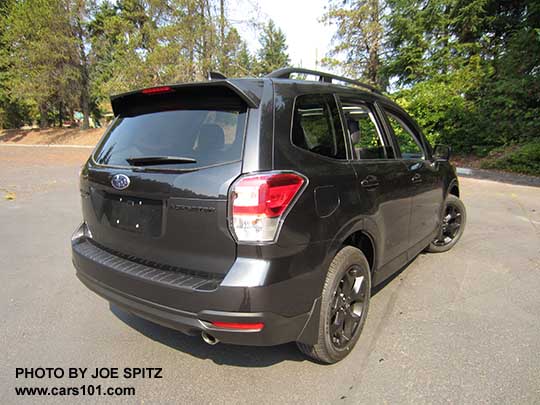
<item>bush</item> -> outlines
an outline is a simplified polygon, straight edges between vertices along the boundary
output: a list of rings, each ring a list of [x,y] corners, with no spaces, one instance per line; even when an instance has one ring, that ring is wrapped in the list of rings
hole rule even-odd
[[[481,168],[492,169],[497,169],[520,173],[532,175],[540,176],[540,139],[538,139],[528,143],[514,146],[503,149],[501,148],[493,150],[485,160],[481,164]]]

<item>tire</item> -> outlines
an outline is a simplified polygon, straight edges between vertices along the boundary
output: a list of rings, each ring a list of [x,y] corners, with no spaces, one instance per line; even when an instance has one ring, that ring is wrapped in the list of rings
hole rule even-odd
[[[329,364],[336,363],[348,355],[355,345],[364,326],[368,311],[371,292],[371,275],[368,262],[361,250],[351,246],[346,246],[337,253],[329,267],[322,293],[318,335],[318,341],[313,345],[308,345],[301,343],[297,343],[300,350],[306,355],[319,362]],[[339,322],[343,320],[343,327]],[[336,311],[337,307],[341,308]]]
[[[462,201],[454,195],[450,194],[446,197],[445,208],[441,225],[441,232],[429,245],[426,250],[432,253],[438,253],[445,252],[453,248],[462,236],[466,225],[467,218],[466,209]],[[458,223],[458,217],[459,219],[459,228],[453,232],[455,225],[453,225]],[[453,215],[449,211],[449,210],[455,211]],[[449,229],[452,226],[452,230]]]

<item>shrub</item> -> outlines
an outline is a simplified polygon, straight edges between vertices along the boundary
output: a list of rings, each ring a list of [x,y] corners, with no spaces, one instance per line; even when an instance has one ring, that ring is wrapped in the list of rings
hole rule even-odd
[[[540,176],[540,139],[538,139],[524,144],[503,149],[499,148],[492,151],[488,157],[481,164],[481,168],[492,169],[497,169],[532,175]]]

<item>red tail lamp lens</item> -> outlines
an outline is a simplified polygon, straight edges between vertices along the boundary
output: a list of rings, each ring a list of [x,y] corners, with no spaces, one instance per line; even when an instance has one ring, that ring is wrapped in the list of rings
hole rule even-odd
[[[279,228],[279,222],[306,182],[305,178],[296,173],[286,172],[264,172],[251,175],[243,176],[236,181],[231,188],[229,197],[232,208],[232,230],[238,241],[255,242],[267,242],[276,239]]]

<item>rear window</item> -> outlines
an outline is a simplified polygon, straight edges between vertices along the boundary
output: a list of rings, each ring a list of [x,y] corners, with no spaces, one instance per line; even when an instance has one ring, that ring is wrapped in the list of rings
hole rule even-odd
[[[195,109],[173,109],[165,111],[147,111],[138,115],[124,115],[120,114],[105,136],[104,140],[94,154],[94,159],[98,164],[116,166],[130,166],[128,159],[148,157],[179,157],[192,159],[196,162],[164,163],[154,166],[158,168],[167,168],[190,169],[220,164],[241,159],[246,117],[246,108],[209,108],[199,107]]]
[[[296,99],[292,133],[292,141],[294,145],[314,153],[328,157],[339,159],[346,159],[346,152],[341,123],[333,95],[306,95],[300,96]]]

